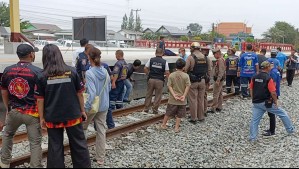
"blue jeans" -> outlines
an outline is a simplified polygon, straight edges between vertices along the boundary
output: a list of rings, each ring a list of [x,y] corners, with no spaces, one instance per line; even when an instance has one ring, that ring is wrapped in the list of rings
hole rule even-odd
[[[273,108],[267,108],[265,107],[265,103],[263,102],[264,103],[253,104],[253,115],[252,120],[250,126],[250,139],[251,141],[255,141],[257,139],[258,131],[258,127],[261,119],[266,111],[276,115],[281,119],[288,133],[293,133],[294,131],[294,127],[288,115],[284,110],[280,108],[276,108],[274,104],[272,107]]]
[[[123,95],[123,100],[128,101],[129,99],[129,97],[132,91],[133,87],[132,82],[131,84],[130,79],[126,79],[124,82],[124,87],[125,85]]]
[[[111,90],[109,94],[110,102],[108,111],[107,115],[107,119],[106,122],[109,130],[110,129],[115,128],[115,123],[114,123],[112,111],[116,109],[116,108],[119,109],[123,107],[122,96],[124,88],[124,81],[117,81],[116,84],[116,88]]]
[[[250,81],[251,81],[251,78],[249,77],[240,77],[241,88],[242,96],[249,97],[248,89]]]

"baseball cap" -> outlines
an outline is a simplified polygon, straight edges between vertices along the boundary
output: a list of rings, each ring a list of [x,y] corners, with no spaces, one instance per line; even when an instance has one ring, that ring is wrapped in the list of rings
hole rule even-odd
[[[17,54],[19,57],[23,57],[28,55],[29,54],[33,52],[38,52],[38,48],[35,48],[30,45],[26,44],[20,44],[17,48]]]
[[[262,61],[261,68],[261,69],[265,69],[271,66],[271,63],[268,61],[264,61],[263,63]]]
[[[220,48],[216,48],[212,49],[212,52],[215,53],[221,51]]]
[[[277,54],[278,53],[277,49],[272,49],[271,52],[271,54]]]

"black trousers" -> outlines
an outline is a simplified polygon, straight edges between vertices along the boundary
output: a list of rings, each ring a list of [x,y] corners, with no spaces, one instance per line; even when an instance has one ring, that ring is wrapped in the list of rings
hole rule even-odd
[[[237,75],[227,75],[226,78],[226,88],[228,93],[232,92],[231,91],[231,87],[233,83],[234,85],[236,95],[237,94],[241,93],[240,92],[240,79],[241,78],[237,77]]]
[[[276,118],[275,114],[269,113],[268,111],[268,115],[270,119],[270,127],[269,131],[273,134],[275,133],[276,127]]]
[[[294,77],[295,73],[295,69],[290,69],[288,70],[287,71],[287,79],[288,85],[292,85],[292,84]]]
[[[69,143],[70,147],[71,155],[73,166],[75,168],[91,168],[91,164],[89,152],[87,145],[87,142],[84,133],[82,124],[78,124],[80,125],[72,126],[74,127],[65,128],[66,131],[69,139]],[[56,129],[48,129],[48,147],[47,168],[65,168],[64,157],[64,148],[63,144],[64,138],[64,128],[60,128]]]

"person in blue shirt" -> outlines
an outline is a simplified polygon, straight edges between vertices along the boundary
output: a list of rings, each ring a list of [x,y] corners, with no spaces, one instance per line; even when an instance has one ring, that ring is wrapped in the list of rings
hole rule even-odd
[[[188,59],[188,55],[186,53],[185,48],[180,48],[179,51],[179,55],[186,63],[187,57]]]
[[[277,53],[278,53],[276,49],[272,49],[271,52],[271,58],[268,59],[269,62],[273,64],[274,68],[279,69],[277,70],[281,70],[280,62],[277,58]]]
[[[281,71],[280,69],[281,76],[282,78],[284,67],[285,69],[285,64],[288,59],[288,58],[283,52],[282,54],[282,50],[279,46],[279,48],[277,48],[278,52],[277,55],[277,59],[278,59],[280,63]]]
[[[270,75],[276,85],[276,92],[278,98],[280,96],[280,92],[281,76],[280,72],[276,67],[275,69],[274,62],[269,61],[271,64],[272,69],[270,73]],[[276,118],[275,114],[273,114],[269,112],[268,111],[268,115],[270,119],[270,126],[269,130],[265,130],[265,133],[263,135],[267,137],[267,136],[271,136],[275,135],[276,125]]]
[[[240,77],[241,89],[243,98],[251,97],[249,96],[248,89],[249,85],[248,85],[251,80],[252,77],[258,72],[259,72],[259,67],[258,56],[251,50],[253,50],[253,46],[250,44],[249,43],[246,47],[246,51],[243,55],[242,53],[239,63],[238,77],[239,75]]]
[[[157,48],[161,48],[163,51],[164,54],[165,52],[165,37],[161,36],[160,39],[159,43],[157,44]]]

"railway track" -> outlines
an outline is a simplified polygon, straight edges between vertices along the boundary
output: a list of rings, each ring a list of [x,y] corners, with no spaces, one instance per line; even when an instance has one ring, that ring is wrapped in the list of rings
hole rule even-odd
[[[143,127],[146,127],[161,121],[164,117],[164,114],[159,114],[161,115],[156,115],[152,117],[142,120],[128,124],[117,127],[106,132],[107,139],[110,139],[121,136],[121,135],[135,131]],[[126,116],[135,112],[136,112],[140,111],[144,109],[144,105],[139,105],[137,106],[136,106],[124,109],[116,110],[113,114],[114,117],[119,117]],[[30,153],[29,153],[22,156],[12,159],[11,166],[11,167],[15,167],[23,164],[30,161]],[[27,139],[27,135],[26,132],[22,132],[24,133],[20,133],[15,137],[14,142],[21,142]],[[95,143],[96,139],[96,135],[94,134],[89,136],[87,141],[89,146],[93,146]],[[233,94],[229,94],[224,96],[224,101],[235,96]],[[44,148],[43,153],[43,158],[46,158],[48,150]],[[70,149],[69,145],[65,143],[64,147],[65,151],[69,151]],[[161,104],[166,104],[168,100],[169,99],[164,99]],[[209,100],[208,103],[209,105],[212,104],[212,100]],[[44,130],[43,135],[47,135],[47,134]],[[283,81],[287,80],[284,76]],[[298,77],[299,74],[294,75]],[[0,144],[2,144],[2,140],[1,139]]]

